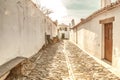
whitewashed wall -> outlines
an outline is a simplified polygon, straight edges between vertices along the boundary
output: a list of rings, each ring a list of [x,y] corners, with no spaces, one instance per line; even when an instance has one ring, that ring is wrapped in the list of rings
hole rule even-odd
[[[52,37],[56,37],[57,35],[57,27],[54,23],[52,26],[53,26],[52,29]]]
[[[70,41],[74,42],[75,44],[77,40],[76,39],[77,35],[76,34],[76,28],[73,29],[73,27],[70,31]]]
[[[73,29],[70,29],[70,39],[69,40],[73,42],[74,42],[73,37]]]
[[[46,24],[53,24],[53,22],[46,18],[46,16],[36,7],[34,3],[31,2],[31,0],[0,0],[0,55],[1,53],[0,60],[0,65],[1,65],[6,62],[13,58],[17,57],[18,56],[28,57],[28,58],[32,56],[33,55],[38,52],[45,43],[45,34],[46,28],[48,25]],[[46,19],[46,23],[45,21],[44,19]]]
[[[113,54],[112,61],[112,65],[111,65],[116,71],[116,73],[120,74],[120,36],[119,38],[120,30],[120,7],[116,7],[118,8],[115,8],[111,10],[107,11],[104,13],[103,13],[89,21],[83,24],[78,26],[78,37],[77,35],[78,41],[77,39],[78,43],[78,46],[82,49],[86,51],[91,55],[96,57],[101,60],[102,59],[104,54],[103,53],[103,35],[102,37],[103,31],[103,25],[98,22],[101,20],[103,20],[107,18],[114,17],[115,17],[115,21],[113,23],[113,49],[112,56]],[[75,41],[75,37],[73,36],[72,38],[71,38],[74,43]],[[74,35],[74,33],[72,34]],[[73,37],[74,39],[72,39]]]
[[[46,35],[50,35],[50,37],[52,40],[54,36],[55,38],[57,35],[57,24],[54,23],[56,22],[51,22],[51,19],[47,17],[46,18],[46,22],[45,20],[46,26]]]

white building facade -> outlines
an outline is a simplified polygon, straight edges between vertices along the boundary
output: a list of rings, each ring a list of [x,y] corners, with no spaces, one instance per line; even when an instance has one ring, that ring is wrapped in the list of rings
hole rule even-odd
[[[69,39],[70,35],[70,27],[68,25],[62,24],[57,26],[58,28],[58,35],[59,39]]]
[[[70,40],[75,43],[83,50],[86,52],[100,63],[108,69],[114,73],[118,76],[120,77],[120,41],[120,36],[119,38],[120,30],[120,1],[118,1],[116,2],[111,4],[106,7],[102,8],[102,9],[97,11],[85,19],[75,26],[74,26],[72,31]]]

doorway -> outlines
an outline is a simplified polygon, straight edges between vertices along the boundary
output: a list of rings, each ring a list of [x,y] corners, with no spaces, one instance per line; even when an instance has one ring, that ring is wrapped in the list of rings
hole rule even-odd
[[[62,33],[62,39],[65,39],[65,35],[66,34]]]
[[[113,44],[112,38],[113,24],[111,23],[108,23],[104,24],[104,59],[110,62],[112,62],[112,42]]]

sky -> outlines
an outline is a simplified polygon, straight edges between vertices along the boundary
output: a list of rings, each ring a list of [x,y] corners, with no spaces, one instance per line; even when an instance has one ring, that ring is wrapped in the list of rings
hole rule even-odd
[[[75,24],[79,23],[81,18],[85,18],[97,10],[100,9],[101,5],[100,7],[101,0],[34,0],[37,2],[40,4],[41,4],[42,7],[45,7],[53,11],[53,13],[49,15],[50,17],[53,21],[58,20],[59,23],[62,23],[69,24],[73,18],[75,20]],[[115,0],[112,0],[113,3]]]

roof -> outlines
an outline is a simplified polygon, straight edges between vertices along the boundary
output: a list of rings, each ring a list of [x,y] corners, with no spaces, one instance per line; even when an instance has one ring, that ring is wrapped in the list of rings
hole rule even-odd
[[[85,19],[81,19],[81,22],[74,26],[72,29],[79,27],[78,26],[83,24],[91,20],[97,16],[101,14],[107,12],[105,11],[109,11],[120,6],[120,0],[119,0],[115,2],[110,4],[111,5],[105,6],[107,7],[102,8],[99,10],[98,10],[89,16]]]
[[[65,28],[69,27],[69,26],[63,23],[61,24],[60,24],[56,27],[64,29]]]
[[[58,25],[59,26],[69,27],[69,26],[63,23]]]

